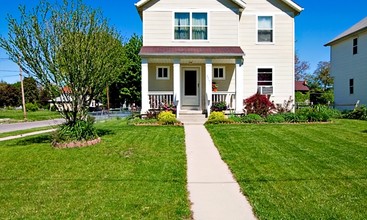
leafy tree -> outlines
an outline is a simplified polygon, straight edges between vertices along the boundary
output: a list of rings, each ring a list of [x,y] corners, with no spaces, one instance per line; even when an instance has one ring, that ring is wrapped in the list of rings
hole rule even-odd
[[[32,77],[25,77],[23,80],[24,89],[25,101],[27,103],[37,103],[39,100],[39,88],[38,88],[36,80]],[[21,85],[20,82],[18,82],[13,85],[17,87],[17,88],[21,89]]]
[[[330,62],[324,61],[320,61],[318,64],[317,68],[314,72],[312,76],[309,77],[308,83],[312,90],[325,90],[332,87],[333,85],[334,80],[333,79],[330,75]]]
[[[13,106],[19,106],[21,101],[20,96],[21,98],[20,90],[16,86],[2,82],[0,82],[0,107]]]
[[[308,73],[305,71],[309,70],[310,66],[309,62],[303,61],[300,60],[298,55],[296,52],[295,57],[295,79],[296,81],[305,80],[307,77]]]
[[[103,92],[106,86],[111,84],[122,71],[123,65],[123,47],[119,35],[114,29],[109,27],[101,12],[84,5],[81,0],[74,0],[70,1],[64,0],[62,4],[51,4],[46,1],[42,1],[32,11],[27,11],[23,5],[19,7],[21,15],[19,21],[12,17],[8,16],[9,28],[8,39],[0,37],[0,46],[5,49],[14,62],[19,62],[24,71],[35,78],[54,101],[56,97],[61,97],[62,103],[58,109],[71,127],[79,120],[86,120],[88,108],[92,100]]]

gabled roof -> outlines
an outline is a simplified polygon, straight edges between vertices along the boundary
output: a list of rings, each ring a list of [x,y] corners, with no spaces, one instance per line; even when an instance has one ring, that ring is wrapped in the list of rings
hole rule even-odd
[[[287,5],[293,9],[298,13],[295,14],[299,14],[301,11],[305,10],[297,4],[291,0],[280,0],[282,1]],[[231,1],[239,6],[244,9],[246,8],[246,3],[242,0],[231,0]],[[152,0],[141,0],[136,3],[135,4],[135,5],[138,9],[150,1]]]
[[[366,17],[354,25],[350,28],[345,31],[341,34],[323,46],[330,46],[335,43],[335,42],[346,38],[353,34],[366,30],[367,30],[367,17]]]
[[[234,46],[230,47],[213,47],[193,46],[143,46],[139,54],[141,56],[171,56],[200,57],[208,56],[213,57],[241,57],[245,55],[242,49],[239,47]]]
[[[243,8],[247,7],[246,6],[246,3],[244,1],[240,0],[230,0],[239,6]],[[149,2],[151,0],[141,0],[136,3],[135,4],[136,7],[139,8]]]

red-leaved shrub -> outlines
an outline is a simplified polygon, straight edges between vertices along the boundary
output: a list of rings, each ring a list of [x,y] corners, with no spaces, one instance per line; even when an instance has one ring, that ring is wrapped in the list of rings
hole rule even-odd
[[[245,105],[244,109],[245,113],[250,114],[257,114],[263,117],[266,117],[271,111],[275,109],[275,107],[273,103],[271,102],[267,96],[268,95],[263,95],[259,93],[256,93],[256,94],[244,100],[244,105]]]

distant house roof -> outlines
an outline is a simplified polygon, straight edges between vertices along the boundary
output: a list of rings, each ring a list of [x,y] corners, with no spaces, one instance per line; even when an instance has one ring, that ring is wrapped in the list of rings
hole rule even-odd
[[[181,46],[143,46],[140,51],[139,55],[144,56],[200,56],[223,57],[241,57],[245,55],[242,49],[239,47],[234,46],[230,47],[197,47],[189,46],[191,47]]]
[[[331,46],[333,44],[338,41],[346,38],[353,34],[366,30],[367,30],[367,17],[366,17],[351,27],[326,44],[323,46]]]
[[[295,81],[295,91],[308,91],[310,90],[307,85],[307,82],[305,81]]]

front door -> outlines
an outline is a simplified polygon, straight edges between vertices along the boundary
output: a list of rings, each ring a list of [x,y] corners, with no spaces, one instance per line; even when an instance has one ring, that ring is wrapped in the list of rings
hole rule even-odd
[[[200,100],[199,99],[199,95],[200,81],[199,76],[198,69],[191,68],[189,69],[184,69],[183,72],[183,94],[182,105],[185,106],[192,106],[199,107]]]

